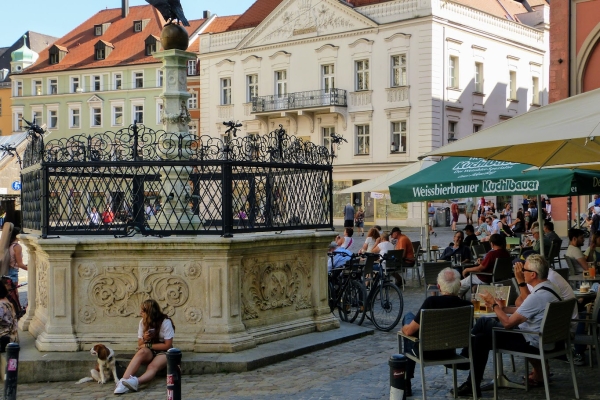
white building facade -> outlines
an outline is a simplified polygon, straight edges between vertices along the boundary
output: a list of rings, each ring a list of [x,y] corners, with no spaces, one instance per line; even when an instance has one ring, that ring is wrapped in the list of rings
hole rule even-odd
[[[395,0],[357,7],[335,0],[283,0],[258,26],[200,36],[200,134],[217,135],[224,133],[223,120],[240,120],[246,135],[263,135],[282,125],[289,133],[328,146],[331,133],[341,134],[348,142],[336,150],[337,157],[334,163],[334,192],[406,165],[431,150],[517,115],[547,104],[549,6],[543,5],[508,18],[466,6],[467,0]],[[385,199],[371,199],[369,192],[334,196],[335,217],[341,219],[343,206],[350,201],[365,208],[366,222],[385,223],[386,213],[390,223],[421,225],[421,205],[392,205]]]

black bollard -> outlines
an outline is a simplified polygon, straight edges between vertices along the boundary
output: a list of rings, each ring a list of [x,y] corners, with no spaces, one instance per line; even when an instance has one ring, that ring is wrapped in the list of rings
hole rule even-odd
[[[181,364],[182,354],[180,350],[176,348],[172,348],[168,350],[166,355],[167,359],[167,400],[181,400]]]
[[[389,361],[390,373],[390,400],[406,400],[406,393],[405,389],[406,383],[405,379],[406,375],[407,357],[402,354],[395,354],[390,357]]]
[[[18,365],[18,362],[20,347],[18,343],[9,343],[6,347],[6,354],[7,364],[5,377],[4,396],[4,400],[16,400],[17,398]]]

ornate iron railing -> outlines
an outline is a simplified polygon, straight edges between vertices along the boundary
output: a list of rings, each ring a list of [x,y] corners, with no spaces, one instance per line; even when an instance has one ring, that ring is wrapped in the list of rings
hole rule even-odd
[[[283,95],[273,95],[256,97],[252,99],[252,113],[256,113],[281,110],[302,109],[323,106],[347,106],[347,94],[345,90],[339,89],[318,90],[290,93]]]
[[[210,234],[229,236],[234,233],[298,229],[333,228],[332,167],[335,148],[343,141],[341,137],[328,149],[289,135],[281,128],[264,136],[235,137],[235,126],[232,133],[222,140],[214,137],[151,130],[142,125],[133,125],[120,131],[52,140],[45,144],[42,135],[32,134],[25,154],[22,175],[23,227],[42,231],[42,236],[61,234],[102,234],[122,236],[140,232],[145,235]]]

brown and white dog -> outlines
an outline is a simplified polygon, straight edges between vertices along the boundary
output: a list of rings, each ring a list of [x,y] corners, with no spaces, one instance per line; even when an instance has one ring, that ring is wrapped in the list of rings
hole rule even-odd
[[[106,383],[112,372],[115,383],[119,382],[116,369],[116,362],[113,350],[102,344],[95,344],[90,351],[92,355],[97,357],[97,364],[95,368],[90,371],[91,377],[83,378],[77,382],[78,384],[94,380],[101,384]]]

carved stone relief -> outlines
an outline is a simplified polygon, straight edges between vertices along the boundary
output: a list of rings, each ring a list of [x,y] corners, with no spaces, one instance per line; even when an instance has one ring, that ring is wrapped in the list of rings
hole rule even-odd
[[[87,287],[87,304],[82,305],[78,313],[80,321],[87,324],[91,323],[95,320],[97,310],[101,309],[105,316],[114,317],[126,317],[132,315],[139,316],[140,304],[145,300],[151,298],[158,302],[163,312],[171,317],[175,314],[177,308],[181,307],[188,302],[190,295],[190,290],[186,280],[199,278],[201,271],[200,263],[191,262],[184,265],[184,274],[187,278],[174,274],[174,267],[107,267],[100,271],[94,264],[81,264],[78,268],[79,275],[82,279],[91,281]],[[194,323],[199,321],[202,317],[201,311],[189,306],[184,312],[186,319]]]
[[[36,306],[41,307],[47,309],[48,303],[48,274],[49,264],[48,260],[38,258],[36,265],[37,275],[38,273],[37,282],[37,294],[36,298],[37,302]]]
[[[327,33],[338,28],[351,28],[355,25],[351,20],[342,16],[338,12],[319,1],[311,0],[300,0],[296,2],[298,8],[285,11],[280,20],[280,24],[264,36],[262,42],[268,42],[275,39],[285,39],[293,36],[314,33],[320,34]]]
[[[312,307],[311,296],[311,271],[305,258],[298,257],[294,259],[280,260],[267,260],[255,258],[244,259],[242,263],[242,291],[241,296],[243,313],[242,320],[259,318],[262,311],[293,306],[295,310],[307,309]]]

